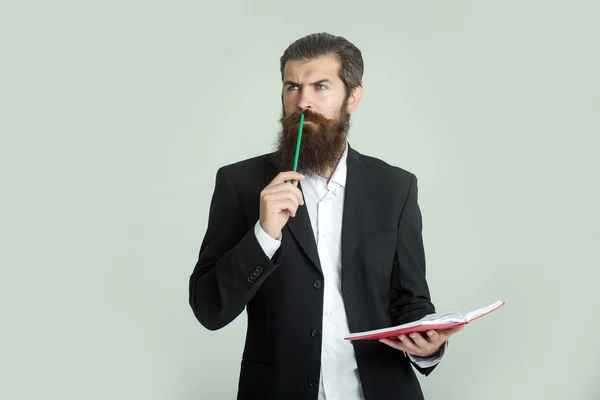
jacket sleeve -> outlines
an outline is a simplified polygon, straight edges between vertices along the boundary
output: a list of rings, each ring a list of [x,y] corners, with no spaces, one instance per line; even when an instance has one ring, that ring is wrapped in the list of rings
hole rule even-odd
[[[430,294],[426,278],[426,272],[424,248],[422,234],[422,218],[420,208],[418,204],[418,197],[417,178],[412,173],[407,196],[400,217],[398,227],[398,242],[395,263],[392,275],[390,306],[390,311],[393,323],[397,325],[415,321],[436,311],[430,299]],[[424,375],[428,375],[435,367],[422,368],[413,361],[415,368]]]
[[[210,330],[217,330],[227,325],[237,317],[256,293],[262,284],[281,262],[281,248],[274,254],[272,259],[267,256],[259,244],[254,231],[254,225],[248,227],[246,217],[239,197],[230,178],[225,169],[221,168],[217,172],[214,192],[211,201],[207,229],[201,245],[197,262],[189,281],[189,303],[196,317],[203,326]]]

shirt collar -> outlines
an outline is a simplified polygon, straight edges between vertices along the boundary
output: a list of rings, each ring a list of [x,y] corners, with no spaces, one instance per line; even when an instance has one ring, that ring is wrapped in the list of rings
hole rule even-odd
[[[341,186],[341,187],[345,187],[346,183],[347,171],[347,165],[348,145],[346,141],[344,152],[341,157],[336,167],[331,176],[330,181],[335,183]]]

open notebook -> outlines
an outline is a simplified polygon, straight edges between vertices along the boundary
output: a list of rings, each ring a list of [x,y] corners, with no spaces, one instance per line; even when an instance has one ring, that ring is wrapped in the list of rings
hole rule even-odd
[[[347,340],[371,340],[385,338],[395,339],[400,335],[415,332],[424,332],[430,330],[436,330],[447,329],[467,324],[472,321],[490,313],[495,310],[503,306],[506,303],[500,300],[485,307],[462,312],[436,313],[428,315],[419,320],[412,322],[392,327],[368,331],[353,333],[344,338]]]

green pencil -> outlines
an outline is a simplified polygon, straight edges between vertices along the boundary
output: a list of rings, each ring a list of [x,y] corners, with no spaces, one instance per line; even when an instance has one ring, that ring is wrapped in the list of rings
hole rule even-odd
[[[293,171],[297,173],[297,169],[299,154],[301,142],[302,134],[304,119],[304,114],[301,114],[297,140],[297,142],[294,160]],[[294,179],[290,182],[294,183]]]

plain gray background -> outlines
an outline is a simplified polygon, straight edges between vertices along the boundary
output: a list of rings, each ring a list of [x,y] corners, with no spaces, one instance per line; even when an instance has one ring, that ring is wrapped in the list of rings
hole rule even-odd
[[[220,331],[208,332],[194,318],[188,304],[188,283],[204,233],[217,167],[272,150],[280,113],[279,56],[294,39],[322,30],[345,36],[362,50],[365,61],[364,98],[352,120],[350,143],[358,150],[409,170],[418,176],[432,300],[440,311],[482,306],[501,299],[507,302],[503,309],[475,323],[453,338],[447,355],[433,375],[422,380],[427,399],[491,400],[496,399],[600,399],[600,346],[598,342],[599,217],[600,191],[598,187],[599,105],[598,3],[593,1],[411,1],[327,2],[69,1],[4,1],[0,3],[1,260],[0,399],[138,399],[153,400],[234,399],[246,324],[245,314]]]

